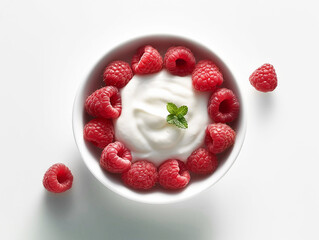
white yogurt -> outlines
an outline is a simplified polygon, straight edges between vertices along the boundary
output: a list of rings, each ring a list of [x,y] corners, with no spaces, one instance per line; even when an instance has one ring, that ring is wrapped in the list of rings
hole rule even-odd
[[[133,161],[142,160],[147,160],[153,162],[157,167],[164,161],[171,158],[178,159],[185,162],[192,152],[203,144],[206,126],[211,122],[207,112],[207,105],[209,97],[208,93],[203,93],[195,91],[192,86],[191,76],[180,77],[172,75],[165,70],[158,72],[160,73],[145,75],[135,75],[127,85],[121,90],[122,106],[122,112],[120,116],[114,123],[116,139],[122,143],[131,150]],[[188,129],[181,129],[166,122],[166,118],[169,113],[166,108],[167,102],[172,102],[179,107],[183,105],[188,106],[188,112],[185,117],[188,123]]]

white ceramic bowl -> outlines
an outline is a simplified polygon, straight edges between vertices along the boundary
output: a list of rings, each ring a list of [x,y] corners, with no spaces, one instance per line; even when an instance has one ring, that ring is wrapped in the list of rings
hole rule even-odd
[[[246,130],[244,104],[239,87],[232,73],[223,61],[213,52],[199,43],[182,37],[169,35],[152,35],[150,36],[145,36],[128,41],[120,45],[115,47],[101,58],[93,67],[86,78],[81,82],[75,99],[73,111],[73,130],[76,143],[86,165],[91,172],[105,187],[126,198],[140,202],[154,204],[163,204],[176,202],[187,199],[198,194],[212,186],[225,175],[236,159],[241,149],[244,139]],[[119,177],[104,171],[99,164],[100,150],[83,139],[83,128],[90,118],[85,112],[84,105],[86,98],[97,89],[103,87],[102,77],[103,71],[106,65],[114,60],[123,60],[130,63],[133,55],[136,52],[137,48],[147,44],[154,46],[163,56],[168,47],[175,45],[182,45],[191,49],[194,54],[197,61],[204,59],[210,59],[214,61],[223,73],[224,78],[224,82],[222,86],[232,89],[237,96],[240,102],[240,111],[239,118],[231,125],[237,132],[236,140],[234,146],[223,154],[219,156],[220,163],[218,169],[212,174],[208,176],[198,177],[193,177],[187,187],[180,191],[173,192],[164,190],[159,188],[146,192],[135,191],[123,185]]]

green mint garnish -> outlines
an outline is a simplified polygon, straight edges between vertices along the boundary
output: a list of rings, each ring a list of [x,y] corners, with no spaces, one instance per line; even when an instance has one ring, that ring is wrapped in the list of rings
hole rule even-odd
[[[182,106],[178,108],[174,103],[167,103],[167,109],[170,114],[168,115],[166,120],[169,124],[173,124],[180,128],[184,129],[188,128],[188,124],[187,121],[184,116],[186,115],[188,111],[188,107],[186,106]]]

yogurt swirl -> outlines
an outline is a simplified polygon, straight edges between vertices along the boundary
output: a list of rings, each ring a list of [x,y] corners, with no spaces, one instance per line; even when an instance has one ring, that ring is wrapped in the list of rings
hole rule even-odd
[[[119,118],[114,121],[115,135],[117,140],[120,141],[131,150],[133,161],[142,160],[148,160],[158,166],[164,161],[171,158],[178,159],[185,162],[192,152],[203,144],[206,126],[211,122],[207,113],[208,93],[198,92],[193,89],[192,84],[191,76],[180,77],[172,75],[165,70],[158,72],[160,73],[145,75],[135,75],[127,85],[121,90],[122,104],[122,112]],[[168,102],[175,103],[178,107],[184,105],[188,106],[188,112],[185,117],[188,123],[188,129],[181,129],[166,122],[166,118],[169,113],[165,107]]]

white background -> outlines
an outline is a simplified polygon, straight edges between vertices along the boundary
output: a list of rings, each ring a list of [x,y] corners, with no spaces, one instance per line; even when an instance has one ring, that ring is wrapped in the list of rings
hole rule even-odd
[[[1,165],[0,184],[0,239],[38,240],[65,239],[125,239],[136,240],[179,239],[220,240],[319,239],[319,152],[318,103],[319,7],[317,1],[270,1],[199,1],[89,1],[0,0],[0,107],[1,111],[0,154]],[[246,139],[242,150],[235,164],[222,180],[209,190],[185,202],[169,205],[146,205],[127,200],[104,188],[86,168],[76,147],[72,133],[72,106],[77,87],[94,64],[113,46],[136,36],[151,33],[171,33],[197,40],[209,47],[223,59],[234,73],[245,95],[248,124]],[[58,195],[47,193],[42,186],[42,177],[47,168],[57,162],[62,162],[69,166],[74,175],[74,185],[71,191]],[[250,86],[248,78],[253,70],[266,62],[272,63],[276,68],[279,84],[274,92],[267,94],[257,92]]]

